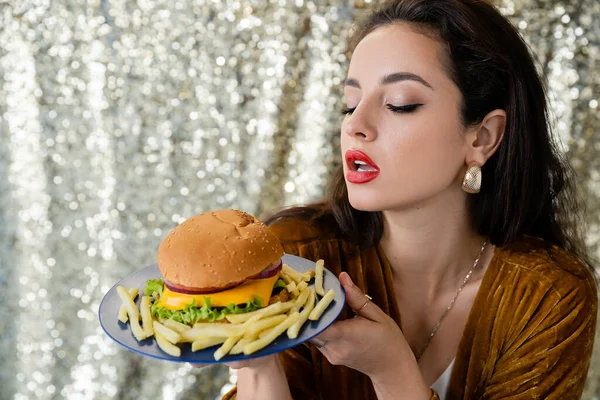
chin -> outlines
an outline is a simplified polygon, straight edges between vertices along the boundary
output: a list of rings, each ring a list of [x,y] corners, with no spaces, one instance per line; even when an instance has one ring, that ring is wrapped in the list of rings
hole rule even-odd
[[[348,191],[348,199],[351,206],[355,209],[360,211],[371,212],[383,211],[386,208],[380,196],[373,192],[369,193],[365,193],[367,191],[362,191],[363,193],[353,193],[354,191],[349,188]]]

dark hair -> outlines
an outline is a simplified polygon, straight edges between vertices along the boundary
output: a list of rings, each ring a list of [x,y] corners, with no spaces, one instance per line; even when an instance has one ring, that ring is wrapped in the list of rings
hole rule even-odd
[[[504,245],[523,235],[536,236],[567,249],[589,264],[582,242],[582,226],[579,221],[581,205],[569,165],[560,157],[550,132],[545,85],[538,73],[528,47],[515,28],[490,3],[480,0],[398,0],[386,2],[374,9],[359,23],[351,41],[351,50],[367,35],[379,27],[397,23],[408,23],[416,30],[440,40],[446,48],[448,74],[462,93],[461,113],[464,125],[478,124],[491,110],[504,109],[507,115],[504,137],[497,151],[482,168],[483,180],[480,194],[470,195],[470,211],[474,228],[479,234],[488,237],[494,245]],[[347,190],[341,168],[333,176],[326,201],[317,204],[285,210],[273,216],[268,222],[284,216],[304,216],[322,222],[325,227],[333,225],[348,239],[367,247],[376,245],[383,235],[383,219],[380,212],[365,212],[354,209],[348,201]]]

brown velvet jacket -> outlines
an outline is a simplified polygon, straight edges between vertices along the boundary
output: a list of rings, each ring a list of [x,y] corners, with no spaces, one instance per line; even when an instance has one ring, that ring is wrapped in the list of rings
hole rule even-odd
[[[509,245],[496,248],[470,312],[457,353],[446,399],[579,399],[582,393],[591,357],[597,316],[597,294],[593,276],[581,262],[565,251],[538,239],[528,237]],[[271,229],[281,240],[286,253],[313,260],[324,259],[326,267],[337,276],[346,270],[361,289],[372,296],[374,302],[401,326],[401,320],[395,298],[391,268],[380,247],[364,250],[332,234],[325,234],[309,223],[296,219],[275,222]],[[370,378],[358,371],[342,366],[334,366],[309,342],[280,354],[294,400],[377,400]],[[352,318],[353,314],[347,304],[339,319]],[[227,400],[236,399],[236,387],[222,398]],[[437,394],[432,391],[432,399],[438,399]]]

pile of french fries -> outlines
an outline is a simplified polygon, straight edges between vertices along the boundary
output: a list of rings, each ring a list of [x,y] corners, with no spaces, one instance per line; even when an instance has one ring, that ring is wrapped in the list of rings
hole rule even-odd
[[[123,303],[118,314],[118,319],[125,324],[129,320],[131,332],[138,341],[154,336],[159,347],[167,354],[178,358],[182,353],[178,343],[190,343],[193,352],[220,345],[214,353],[215,360],[219,360],[228,354],[234,355],[243,353],[247,355],[255,353],[268,345],[285,332],[290,339],[296,339],[306,320],[317,321],[335,297],[334,291],[330,289],[326,294],[323,287],[324,261],[318,259],[314,269],[301,274],[284,263],[280,274],[292,299],[286,302],[278,302],[255,311],[242,314],[231,314],[226,316],[227,323],[197,323],[191,326],[172,320],[157,321],[151,314],[151,299],[147,296],[142,296],[139,311],[134,301],[139,294],[139,288],[132,288],[128,290],[121,286],[117,286],[117,292]],[[314,276],[315,284],[314,290],[307,286]]]

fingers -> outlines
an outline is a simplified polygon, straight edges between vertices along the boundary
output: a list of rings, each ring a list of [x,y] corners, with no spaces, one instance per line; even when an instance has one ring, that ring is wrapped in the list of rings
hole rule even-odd
[[[315,337],[311,339],[308,341],[317,347],[317,348],[321,348],[323,346],[327,343],[327,341],[319,338],[320,337]]]
[[[318,347],[322,346],[323,342],[342,340],[344,335],[344,327],[340,326],[343,321],[338,321],[333,324],[320,334],[311,339],[310,342],[314,344]]]
[[[341,272],[339,279],[344,288],[346,295],[346,303],[363,319],[352,319],[337,321],[323,332],[309,341],[319,348],[323,347],[325,342],[352,341],[355,334],[365,328],[363,325],[366,322],[370,323],[375,322],[383,322],[391,319],[378,306],[371,302],[367,296],[353,283],[351,277],[345,272]]]
[[[224,363],[230,368],[235,369],[237,370],[251,365],[253,364],[242,361],[238,361],[234,362]]]
[[[360,316],[373,321],[381,321],[386,315],[380,308],[370,301],[370,298],[365,295],[360,288],[353,283],[351,278],[348,273],[342,272],[339,277],[339,279],[343,286],[346,294],[346,301],[351,308]]]
[[[233,369],[239,369],[248,367],[258,369],[263,368],[270,363],[275,362],[278,358],[277,354],[273,355],[266,356],[250,359],[251,360],[235,361],[229,362],[224,364]],[[217,364],[208,364],[194,363],[190,363],[191,366],[195,368],[201,368],[209,366],[216,365]]]
[[[223,363],[226,365],[230,368],[235,369],[240,369],[246,367],[253,366],[255,362],[253,364],[252,360],[248,360],[250,361],[236,361],[227,363]],[[206,367],[213,365],[217,365],[215,364],[194,364],[190,363],[191,366],[198,369]]]
[[[353,342],[356,340],[356,334],[361,335],[363,331],[373,324],[373,322],[366,319],[359,320],[355,319],[346,319],[348,320],[337,321],[320,334],[311,339],[310,342],[314,344],[318,347],[321,346],[325,342],[338,342],[342,341]]]

